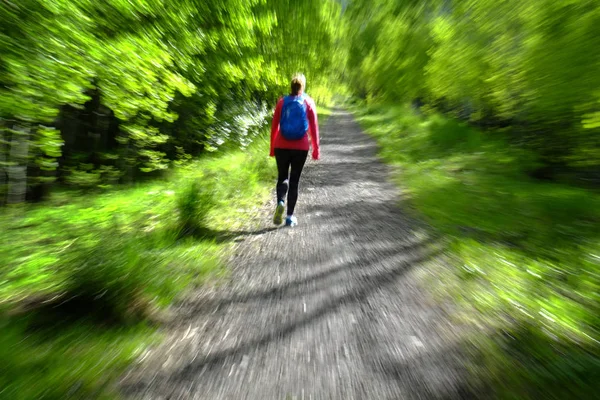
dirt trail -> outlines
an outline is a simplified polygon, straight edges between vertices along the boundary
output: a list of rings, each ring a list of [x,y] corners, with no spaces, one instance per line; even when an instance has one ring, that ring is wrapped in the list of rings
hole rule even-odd
[[[442,307],[434,302],[423,286],[424,264],[435,259],[436,253],[431,248],[432,240],[417,232],[415,225],[399,208],[399,192],[390,181],[388,168],[377,160],[375,143],[362,132],[349,113],[337,110],[322,130],[322,161],[307,164],[303,177],[297,213],[300,225],[294,228],[270,229],[271,206],[255,221],[256,233],[245,235],[231,261],[232,280],[222,287],[201,290],[192,299],[179,304],[176,321],[163,344],[149,352],[142,362],[123,380],[123,391],[134,399],[344,399],[455,399],[471,397],[466,390],[465,373],[461,365],[459,338]]]

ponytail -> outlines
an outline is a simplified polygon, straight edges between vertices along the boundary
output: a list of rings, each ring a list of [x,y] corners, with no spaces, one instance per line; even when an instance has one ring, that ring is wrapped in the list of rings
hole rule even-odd
[[[300,93],[305,87],[306,83],[306,79],[303,74],[295,74],[292,79],[290,87],[291,89],[291,95],[296,96],[298,96]]]

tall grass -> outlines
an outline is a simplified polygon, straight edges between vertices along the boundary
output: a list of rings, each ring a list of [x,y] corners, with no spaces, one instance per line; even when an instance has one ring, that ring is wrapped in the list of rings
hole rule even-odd
[[[0,252],[2,259],[0,275],[0,357],[3,361],[0,376],[0,399],[12,399],[116,398],[108,385],[149,342],[158,339],[147,323],[190,284],[201,284],[209,275],[221,272],[220,259],[229,246],[221,237],[225,238],[248,223],[248,215],[259,208],[269,194],[267,183],[274,179],[274,169],[268,156],[268,141],[263,136],[247,148],[220,155],[208,156],[172,171],[167,179],[137,185],[91,196],[72,191],[54,193],[49,202],[41,205],[31,205],[17,213],[6,209],[0,216]]]
[[[530,178],[528,174],[539,166],[534,154],[506,142],[504,132],[483,132],[437,114],[418,115],[408,107],[381,104],[368,107],[357,107],[361,124],[380,144],[382,159],[396,166],[398,184],[402,187],[410,205],[438,231],[448,239],[448,249],[455,261],[454,284],[450,289],[456,297],[463,300],[465,315],[478,326],[488,326],[486,335],[476,335],[473,340],[483,352],[485,362],[475,368],[476,372],[492,382],[499,398],[592,398],[595,394],[595,383],[600,375],[600,244],[600,197],[597,192],[559,183],[542,182]]]
[[[177,198],[177,208],[179,215],[179,223],[182,235],[187,235],[199,233],[206,224],[206,220],[210,211],[214,206],[214,202],[212,194],[208,185],[204,185],[194,178],[184,186]]]

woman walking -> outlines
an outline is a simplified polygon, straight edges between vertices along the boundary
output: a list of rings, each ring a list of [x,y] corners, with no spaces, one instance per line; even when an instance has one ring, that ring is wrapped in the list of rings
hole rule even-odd
[[[290,95],[283,97],[278,101],[274,114],[271,130],[271,137],[270,156],[275,156],[278,171],[277,190],[277,204],[273,219],[274,224],[279,225],[283,222],[283,214],[285,210],[285,202],[287,194],[287,216],[285,220],[286,226],[292,227],[297,225],[297,218],[293,215],[298,196],[299,181],[309,150],[312,144],[312,158],[317,161],[320,155],[319,150],[319,135],[316,106],[313,100],[305,93],[306,80],[303,74],[297,74],[292,78]]]

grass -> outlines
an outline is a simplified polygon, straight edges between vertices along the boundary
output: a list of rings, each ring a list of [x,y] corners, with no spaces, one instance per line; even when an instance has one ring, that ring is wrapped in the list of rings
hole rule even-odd
[[[0,356],[3,361],[0,376],[0,399],[12,399],[117,398],[112,383],[148,345],[160,339],[151,320],[188,287],[201,284],[208,276],[225,273],[220,261],[231,245],[224,239],[248,225],[249,215],[258,210],[269,195],[275,171],[268,156],[268,141],[264,137],[258,139],[249,149],[205,157],[173,171],[167,179],[92,195],[71,191],[57,192],[44,204],[1,210],[0,252],[2,259],[0,278]],[[189,226],[200,228],[191,233]]]
[[[149,326],[142,324],[129,327],[99,329],[97,324],[81,322],[67,326],[51,326],[31,331],[32,318],[13,318],[2,323],[0,338],[0,353],[3,363],[0,380],[0,398],[17,400],[42,399],[87,399],[91,398],[114,399],[117,395],[110,386],[112,382],[120,376],[134,358],[140,355],[144,348],[158,340],[159,336]]]
[[[486,326],[486,335],[475,335],[472,340],[482,352],[482,363],[474,369],[475,375],[491,384],[498,398],[530,399],[539,398],[565,399],[594,397],[600,372],[600,200],[598,192],[564,184],[536,181],[527,174],[538,166],[535,155],[505,142],[508,131],[481,132],[462,123],[435,114],[418,115],[408,107],[386,104],[355,108],[362,126],[379,141],[381,158],[396,167],[397,184],[402,187],[411,207],[436,230],[448,238],[448,250],[457,263],[451,292],[464,303],[465,314],[476,326]]]

